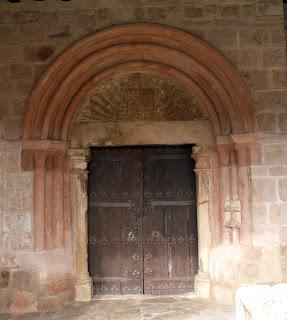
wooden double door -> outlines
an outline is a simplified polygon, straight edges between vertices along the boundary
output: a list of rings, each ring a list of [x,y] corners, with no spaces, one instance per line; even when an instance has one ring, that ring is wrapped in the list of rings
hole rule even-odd
[[[185,293],[193,290],[195,274],[198,268],[196,203],[195,186],[194,162],[191,158],[191,147],[145,147],[143,148],[92,148],[91,153],[91,161],[89,165],[89,197],[88,226],[89,240],[88,244],[89,262],[89,271],[93,281],[95,294],[126,294],[135,293],[156,294]]]

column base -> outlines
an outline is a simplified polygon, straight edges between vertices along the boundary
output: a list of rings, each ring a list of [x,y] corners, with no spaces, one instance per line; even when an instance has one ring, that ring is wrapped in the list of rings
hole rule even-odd
[[[208,273],[198,273],[195,277],[195,293],[198,298],[203,298],[205,299],[210,297],[210,288],[211,284],[210,277]]]
[[[92,279],[90,278],[89,278],[82,280],[78,279],[75,285],[75,301],[86,302],[91,301],[93,289],[92,283]]]

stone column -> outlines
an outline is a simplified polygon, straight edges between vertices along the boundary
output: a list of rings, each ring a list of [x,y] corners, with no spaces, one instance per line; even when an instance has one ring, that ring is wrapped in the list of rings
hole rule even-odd
[[[77,278],[75,287],[76,291],[75,301],[90,301],[92,296],[92,282],[88,272],[88,256],[87,247],[88,241],[87,218],[87,211],[88,207],[87,196],[87,163],[89,160],[89,149],[71,149],[69,151],[71,175],[71,201],[73,225],[73,241],[75,270]]]
[[[210,251],[212,246],[211,223],[211,214],[212,188],[212,154],[205,151],[198,147],[193,147],[193,157],[196,163],[195,169],[196,173],[197,191],[197,212],[198,234],[198,244],[199,266],[198,273],[195,278],[195,292],[198,297],[203,298],[208,298],[210,293],[209,259]]]
[[[35,233],[34,237],[35,249],[36,251],[40,251],[45,250],[46,246],[45,245],[45,190],[46,166],[45,168],[46,160],[46,153],[43,151],[39,151],[35,153],[35,163],[34,186],[34,227]]]

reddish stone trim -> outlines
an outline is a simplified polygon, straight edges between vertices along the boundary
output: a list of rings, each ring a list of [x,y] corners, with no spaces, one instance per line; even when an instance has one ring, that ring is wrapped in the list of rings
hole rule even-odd
[[[155,65],[167,65],[158,69],[164,76],[170,68],[176,70],[179,74],[183,74],[190,79],[190,83],[196,83],[204,92],[211,102],[215,113],[220,122],[220,134],[237,133],[249,133],[257,130],[257,126],[250,96],[237,71],[220,53],[205,42],[185,32],[154,24],[130,24],[110,28],[94,34],[83,39],[64,52],[49,68],[40,79],[32,92],[26,112],[23,135],[24,139],[60,139],[60,134],[64,119],[71,122],[73,117],[65,117],[73,115],[67,111],[69,105],[75,98],[80,90],[84,86],[96,76],[106,70],[118,68],[122,65],[136,61],[151,63]],[[213,123],[215,119],[210,119]]]

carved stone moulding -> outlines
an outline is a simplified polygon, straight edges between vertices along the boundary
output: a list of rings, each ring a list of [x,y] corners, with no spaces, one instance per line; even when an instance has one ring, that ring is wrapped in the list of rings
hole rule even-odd
[[[75,118],[75,122],[116,121],[160,121],[164,120],[171,121],[203,119],[206,118],[199,103],[191,93],[175,81],[167,78],[151,74],[138,72],[120,76],[116,76],[109,80],[99,84],[80,107]]]
[[[63,141],[39,140],[22,140],[21,163],[22,169],[26,171],[31,171],[35,170],[36,166],[37,160],[41,161],[41,158],[45,164],[44,169],[46,170],[63,169],[63,162],[67,154],[67,143]]]

